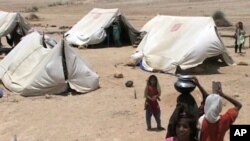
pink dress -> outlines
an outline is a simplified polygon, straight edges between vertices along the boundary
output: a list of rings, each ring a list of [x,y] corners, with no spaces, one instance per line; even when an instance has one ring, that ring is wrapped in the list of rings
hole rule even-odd
[[[170,138],[166,138],[165,141],[178,141],[177,138],[173,137],[168,137]]]

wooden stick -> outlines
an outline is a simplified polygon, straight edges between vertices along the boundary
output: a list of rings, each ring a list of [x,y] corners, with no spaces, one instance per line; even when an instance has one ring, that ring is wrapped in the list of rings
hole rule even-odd
[[[134,87],[134,98],[137,99],[136,89]]]

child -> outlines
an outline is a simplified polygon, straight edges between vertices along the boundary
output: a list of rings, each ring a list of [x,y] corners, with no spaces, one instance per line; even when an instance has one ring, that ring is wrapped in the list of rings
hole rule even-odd
[[[241,51],[245,41],[245,37],[244,36],[246,33],[243,27],[243,23],[242,22],[238,22],[238,28],[236,28],[236,34],[235,32],[236,37],[236,41],[237,45],[235,47],[235,52],[236,54],[238,49],[239,49],[239,53],[243,53]]]
[[[119,23],[119,20],[115,20],[112,25],[113,29],[113,37],[114,43],[116,47],[120,47],[122,45],[121,40],[121,27]]]
[[[177,118],[174,122],[175,131],[174,129],[173,134],[174,132],[173,136],[166,138],[166,140],[164,141],[197,141],[197,131],[198,131],[196,126],[197,124],[196,119],[191,115],[187,113],[189,112],[185,112],[184,107],[179,109],[182,109],[182,113],[181,111],[177,111],[179,112]]]
[[[148,78],[147,83],[145,90],[145,96],[146,100],[145,102],[146,118],[147,128],[148,130],[152,130],[151,125],[151,119],[152,115],[153,115],[157,123],[157,129],[160,130],[165,130],[161,125],[160,114],[161,114],[159,105],[158,103],[159,97],[161,93],[160,87],[156,76],[154,75],[152,75]]]
[[[237,47],[238,49],[237,42],[237,35],[236,35],[239,29],[239,23],[237,22],[235,26],[235,32],[234,36],[235,40],[235,53],[237,53]]]

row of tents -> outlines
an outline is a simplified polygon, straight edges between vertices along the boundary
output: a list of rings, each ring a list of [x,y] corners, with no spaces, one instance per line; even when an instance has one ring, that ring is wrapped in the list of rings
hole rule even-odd
[[[88,63],[72,50],[70,46],[86,46],[104,44],[108,45],[115,42],[113,28],[118,25],[120,29],[120,38],[122,43],[127,44],[134,44],[142,34],[146,32],[146,34],[141,41],[132,56],[135,62],[139,64],[141,68],[147,71],[160,70],[167,73],[175,73],[178,67],[184,70],[197,66],[203,63],[205,59],[213,57],[218,57],[228,65],[233,64],[233,61],[228,54],[224,45],[218,33],[215,23],[211,17],[190,17],[170,16],[158,15],[145,24],[140,31],[135,29],[128,21],[124,15],[117,9],[102,9],[94,8],[68,31],[64,35],[64,39],[56,44],[49,48],[44,36],[37,32],[33,32],[25,36],[5,58],[0,63],[0,78],[7,89],[25,96],[43,95],[49,93],[58,94],[69,90],[84,93],[95,90],[99,87],[99,76],[93,71]],[[5,23],[11,18],[3,15],[7,13],[0,12],[0,36],[6,36],[11,31],[7,24],[14,30],[16,26],[23,27],[20,23],[25,23],[19,14],[17,14],[19,18],[12,20],[12,23]],[[20,29],[27,29],[24,33],[28,33],[29,28],[17,28]],[[14,26],[13,22],[19,23]]]

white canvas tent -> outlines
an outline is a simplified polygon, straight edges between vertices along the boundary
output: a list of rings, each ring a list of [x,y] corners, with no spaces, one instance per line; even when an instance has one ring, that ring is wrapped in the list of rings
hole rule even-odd
[[[174,73],[178,66],[183,70],[191,68],[203,63],[204,60],[211,57],[218,56],[226,63],[229,65],[233,63],[224,46],[219,36],[214,22],[211,17],[189,17],[167,16],[158,15],[144,25],[141,31],[146,31],[148,32],[141,42],[136,50],[136,53],[132,55],[132,57],[137,56],[137,61],[141,59],[141,67],[148,71],[152,71],[155,69],[170,73]]]
[[[80,58],[68,45],[63,42],[58,43],[54,48],[44,48],[42,44],[42,37],[38,32],[34,32],[24,37],[22,41],[0,62],[0,77],[2,81],[6,88],[13,92],[18,93],[24,96],[32,96],[43,95],[47,93],[54,94],[58,94],[64,92],[68,90],[68,85],[72,89],[76,91],[81,93],[85,93],[97,89],[99,86],[99,76],[94,72],[90,68],[86,61]]]
[[[113,39],[110,38],[111,31],[110,33],[110,28],[113,22],[115,21],[119,21],[121,27],[122,33],[121,37],[123,42],[130,44],[133,44],[136,40],[137,36],[141,33],[134,28],[132,26],[127,20],[121,13],[118,9],[106,9],[94,8],[85,16],[78,22],[67,32],[65,33],[66,41],[70,43],[71,44],[79,46],[82,45],[94,45],[102,43],[105,39],[109,42]]]
[[[14,46],[20,41],[21,37],[25,36],[29,31],[31,28],[31,27],[27,22],[20,14],[21,13],[10,13],[2,11],[0,11],[0,38],[4,36],[10,35],[10,39],[8,40],[14,40]]]

